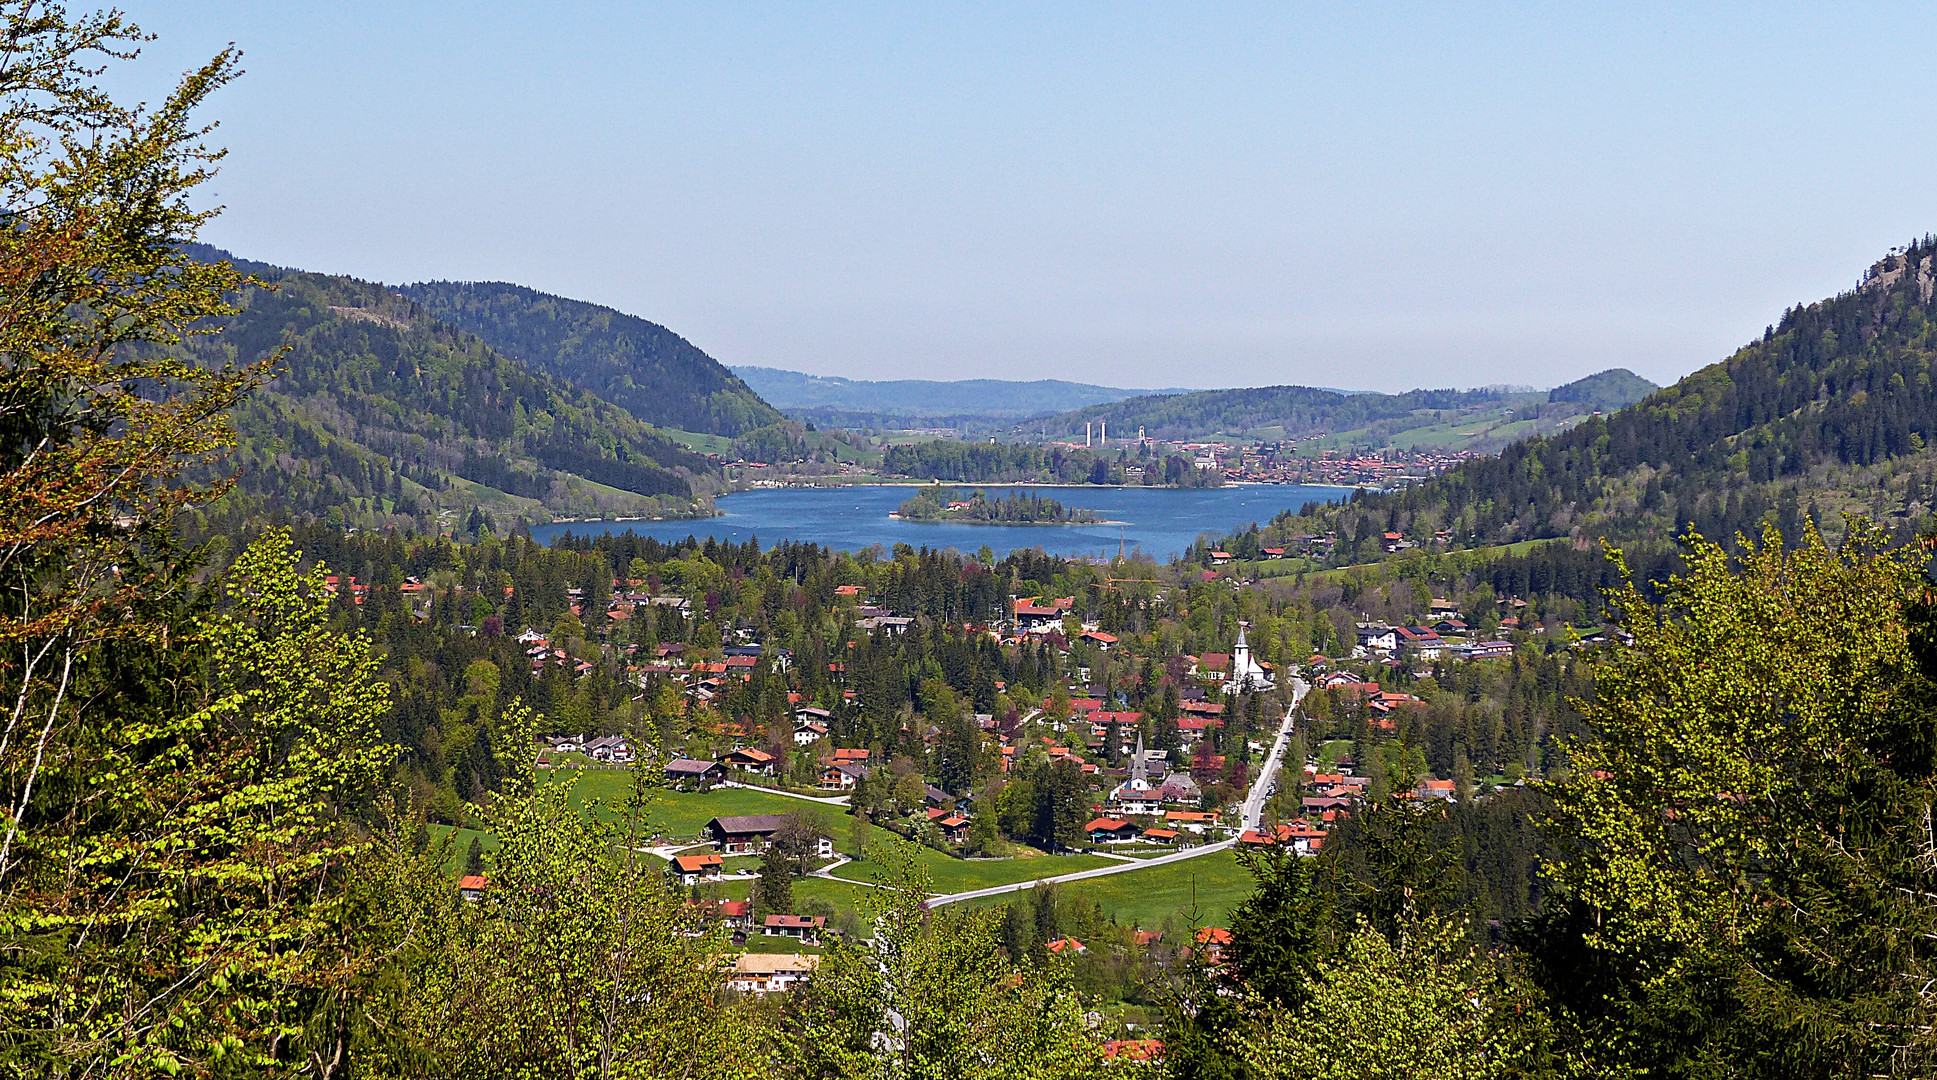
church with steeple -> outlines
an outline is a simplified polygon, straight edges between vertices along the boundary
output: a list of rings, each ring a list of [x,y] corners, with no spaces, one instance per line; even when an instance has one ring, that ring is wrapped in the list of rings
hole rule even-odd
[[[1231,657],[1229,677],[1223,688],[1226,694],[1270,691],[1275,686],[1269,671],[1253,657],[1247,638],[1245,626],[1240,623],[1240,629]]]

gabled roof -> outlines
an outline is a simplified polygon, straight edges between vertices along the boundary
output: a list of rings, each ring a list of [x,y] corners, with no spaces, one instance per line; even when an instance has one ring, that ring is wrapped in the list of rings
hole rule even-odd
[[[720,767],[718,762],[709,760],[698,759],[679,758],[666,763],[665,770],[668,774],[701,775]]]
[[[752,815],[716,817],[708,821],[708,827],[718,832],[730,834],[747,834],[772,832],[780,828],[788,819],[790,815],[780,814],[767,814],[765,815]]]
[[[682,873],[698,873],[710,867],[717,868],[723,865],[723,858],[718,854],[712,853],[697,855],[683,855],[677,856],[672,860],[675,867]]]
[[[791,928],[808,929],[819,928],[825,924],[825,917],[808,917],[789,914],[776,914],[766,916],[762,926],[780,928]]]

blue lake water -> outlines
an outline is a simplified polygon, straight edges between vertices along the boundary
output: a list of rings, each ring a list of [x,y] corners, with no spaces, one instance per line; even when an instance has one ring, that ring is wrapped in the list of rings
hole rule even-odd
[[[1289,485],[1238,485],[1205,489],[1082,487],[1038,487],[1025,489],[1060,501],[1065,507],[1089,509],[1123,525],[1065,526],[1012,526],[929,523],[893,520],[888,515],[913,493],[909,486],[763,489],[722,496],[717,502],[722,516],[701,520],[555,523],[532,528],[533,538],[546,543],[565,531],[581,534],[631,531],[667,542],[693,536],[743,542],[755,536],[764,547],[782,540],[816,543],[839,550],[857,550],[877,543],[888,549],[897,543],[974,552],[985,544],[997,553],[1040,546],[1049,553],[1067,556],[1114,555],[1120,547],[1165,561],[1188,549],[1200,534],[1226,535],[1253,521],[1261,525],[1280,512],[1314,501],[1337,501],[1350,495],[1350,488]],[[998,485],[983,485],[993,498],[1012,489]]]

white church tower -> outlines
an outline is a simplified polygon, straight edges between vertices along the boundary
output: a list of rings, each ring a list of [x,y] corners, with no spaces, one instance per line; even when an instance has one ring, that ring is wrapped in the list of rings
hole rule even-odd
[[[1227,693],[1239,693],[1254,690],[1269,690],[1273,688],[1272,679],[1264,667],[1253,659],[1247,639],[1245,627],[1240,623],[1240,631],[1233,649],[1230,666],[1229,679],[1224,688]]]

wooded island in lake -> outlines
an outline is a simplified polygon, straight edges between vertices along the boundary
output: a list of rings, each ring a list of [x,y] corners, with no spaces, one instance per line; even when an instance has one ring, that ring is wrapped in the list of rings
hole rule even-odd
[[[975,490],[964,499],[960,490],[938,485],[922,489],[901,504],[893,516],[903,520],[960,522],[978,524],[1039,524],[1044,525],[1103,524],[1105,520],[1092,509],[1066,508],[1058,500],[1016,491],[993,500],[982,490]]]

